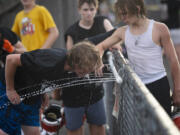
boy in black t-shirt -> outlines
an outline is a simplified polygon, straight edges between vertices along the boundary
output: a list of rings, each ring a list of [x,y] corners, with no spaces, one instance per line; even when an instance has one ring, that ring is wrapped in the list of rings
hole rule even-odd
[[[22,125],[22,129],[23,129],[28,127],[28,131],[33,134],[33,131],[39,130],[39,109],[41,105],[41,100],[40,96],[30,97],[29,99],[25,99],[22,103],[19,95],[20,91],[19,90],[25,87],[33,85],[39,86],[35,89],[40,89],[41,85],[36,84],[42,84],[42,81],[45,80],[49,81],[64,78],[67,72],[70,71],[75,72],[78,76],[82,77],[86,74],[99,69],[102,65],[101,59],[99,53],[91,43],[87,42],[80,42],[71,49],[72,50],[67,51],[63,49],[47,49],[39,50],[28,52],[21,54],[16,54],[8,55],[6,60],[5,71],[6,80],[6,85],[2,82],[0,82],[0,106],[2,106],[9,101],[12,103],[10,106],[4,106],[4,108],[0,110],[0,133],[18,134]]]
[[[80,135],[80,133],[82,133],[83,128],[81,119],[86,115],[89,126],[91,127],[90,129],[90,133],[97,132],[101,135],[104,131],[104,125],[106,121],[103,98],[104,94],[104,92],[103,83],[95,83],[93,84],[86,84],[78,86],[74,86],[62,89],[62,99],[64,104],[65,114],[67,133],[67,134]],[[98,0],[78,0],[78,9],[80,17],[80,19],[74,23],[67,29],[65,33],[65,37],[66,47],[68,50],[72,48],[76,43],[86,39],[86,38],[90,37],[110,31],[113,27],[110,21],[106,17],[102,16],[96,16],[98,9],[99,3],[98,5]],[[95,115],[90,111],[94,111],[93,110],[90,106],[94,105],[94,110],[100,109],[101,111]],[[96,103],[98,103],[101,102],[100,106],[95,107]],[[83,108],[82,107],[87,109],[78,110],[80,109],[78,108]],[[72,77],[76,78],[76,75],[72,76]],[[78,114],[80,115],[76,115],[76,113]]]

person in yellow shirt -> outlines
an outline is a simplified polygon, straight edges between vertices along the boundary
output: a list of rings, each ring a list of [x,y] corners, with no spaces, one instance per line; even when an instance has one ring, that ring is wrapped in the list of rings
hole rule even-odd
[[[36,4],[36,0],[21,0],[22,5],[25,8],[16,15],[12,29],[20,38],[21,39],[23,44],[27,50],[28,51],[30,51],[38,49],[51,48],[54,42],[57,38],[59,36],[59,32],[53,19],[53,18],[47,9],[43,6],[38,5]]]

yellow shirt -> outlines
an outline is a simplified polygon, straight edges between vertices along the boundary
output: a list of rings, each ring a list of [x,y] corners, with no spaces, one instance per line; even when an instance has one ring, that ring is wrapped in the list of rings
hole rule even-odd
[[[49,28],[56,27],[56,25],[51,15],[48,10],[45,7],[37,5],[30,11],[31,12],[25,13],[24,10],[19,12],[16,16],[15,21],[13,25],[12,30],[13,31],[19,36],[23,44],[28,51],[39,49],[42,47],[48,36],[49,32],[47,31]]]

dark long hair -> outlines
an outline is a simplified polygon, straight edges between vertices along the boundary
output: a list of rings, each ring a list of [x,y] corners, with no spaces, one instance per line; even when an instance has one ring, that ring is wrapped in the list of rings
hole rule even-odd
[[[78,0],[78,8],[82,8],[81,7],[84,3],[88,3],[89,5],[92,4],[97,8],[98,8],[98,4],[99,4],[98,0]]]
[[[121,18],[121,15],[127,13],[128,11],[128,14],[133,15],[135,15],[139,17],[143,17],[146,16],[146,11],[144,3],[144,0],[117,0],[117,2],[115,4],[115,11],[118,18]]]

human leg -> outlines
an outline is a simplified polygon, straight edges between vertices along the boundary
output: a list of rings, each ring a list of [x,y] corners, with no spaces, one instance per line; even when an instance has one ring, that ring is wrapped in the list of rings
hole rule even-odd
[[[79,129],[72,131],[67,129],[67,135],[83,135],[83,127],[82,125]]]
[[[105,130],[105,129],[104,125],[98,125],[100,126],[97,125],[89,124],[90,131],[91,135],[106,135]]]
[[[87,107],[86,112],[87,121],[89,124],[91,135],[105,135],[105,126],[104,126],[106,122],[106,117],[105,113],[104,100],[102,99],[101,98],[98,102]]]
[[[40,135],[40,131],[38,126],[22,126],[22,128],[24,135]]]
[[[6,95],[6,89],[5,84],[4,86],[2,82],[0,82],[0,135],[4,135],[8,134],[13,135],[19,135],[21,134],[20,125],[21,115],[19,111],[18,110],[18,109],[20,105],[11,105],[13,104],[7,105],[7,104],[9,101]]]
[[[2,130],[0,128],[0,135],[9,135],[7,134]]]
[[[164,109],[169,115],[170,117],[171,115],[171,103],[170,92],[170,88],[168,80],[166,76],[156,81],[146,85],[146,86],[150,91],[153,95],[159,102]]]
[[[67,135],[83,135],[83,119],[85,112],[85,108],[83,107],[74,108],[68,107],[64,107],[65,117],[67,131]]]

